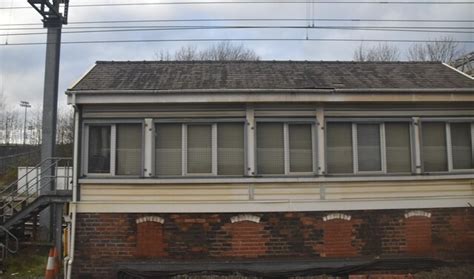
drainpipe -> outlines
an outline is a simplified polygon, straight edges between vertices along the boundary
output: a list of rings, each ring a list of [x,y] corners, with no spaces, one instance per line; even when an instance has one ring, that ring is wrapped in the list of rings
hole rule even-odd
[[[73,165],[73,178],[72,201],[70,204],[70,217],[71,215],[69,250],[68,256],[64,260],[64,273],[65,279],[70,279],[72,274],[72,267],[74,259],[75,242],[76,222],[77,193],[78,175],[78,169],[79,147],[79,120],[80,116],[78,107],[75,104],[75,95],[73,95],[74,120],[74,124]]]

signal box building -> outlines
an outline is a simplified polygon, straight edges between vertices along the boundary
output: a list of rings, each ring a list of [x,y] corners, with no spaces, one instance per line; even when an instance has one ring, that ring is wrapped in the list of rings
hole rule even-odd
[[[257,276],[286,276],[292,274],[344,274],[377,269],[393,269],[408,270],[438,265],[443,262],[474,260],[474,79],[442,63],[386,62],[201,61],[167,62],[99,62],[65,93],[76,112],[76,130],[74,200],[71,204],[72,227],[70,253],[67,270],[75,278],[134,278],[167,276],[184,272],[221,272],[236,271]]]

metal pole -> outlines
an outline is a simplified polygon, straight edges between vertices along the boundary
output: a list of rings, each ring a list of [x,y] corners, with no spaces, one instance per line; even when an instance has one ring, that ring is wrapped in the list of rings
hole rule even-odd
[[[27,117],[27,108],[25,105],[25,113],[24,122],[23,141],[23,145],[25,145],[26,141],[26,133]]]
[[[27,109],[31,107],[30,103],[26,101],[21,101],[20,104],[20,106],[25,108],[24,124],[23,131],[23,145],[25,145],[26,141],[26,134],[27,116]]]
[[[55,170],[55,167],[50,167],[53,162],[51,159],[55,156],[55,151],[56,129],[58,90],[60,58],[61,32],[61,28],[62,24],[48,26],[47,33],[46,60],[43,102],[42,136],[41,155],[41,161],[43,162],[41,176],[41,186],[40,193],[44,194],[55,190],[55,184],[53,179]],[[54,237],[52,228],[53,224],[53,216],[54,212],[49,207],[44,210],[40,216],[40,223],[46,234],[50,242]]]

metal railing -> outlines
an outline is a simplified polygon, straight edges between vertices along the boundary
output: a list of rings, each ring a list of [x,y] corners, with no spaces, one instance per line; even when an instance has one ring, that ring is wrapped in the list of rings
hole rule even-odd
[[[4,240],[0,242],[0,261],[3,261],[8,255],[9,254],[14,254],[18,252],[19,248],[19,241],[17,237],[7,229],[3,226],[0,226],[0,234],[3,233],[4,239]],[[13,248],[11,248],[10,242],[11,238],[14,241]]]
[[[51,158],[44,160],[30,169],[28,168],[25,174],[4,188],[0,190],[0,221],[5,222],[8,217],[13,215],[35,200],[41,194],[50,192],[51,188],[55,190],[60,183],[64,186],[61,190],[71,190],[72,180],[71,158]],[[53,173],[53,175],[42,175],[48,173]],[[62,173],[60,173],[59,169],[63,169]]]

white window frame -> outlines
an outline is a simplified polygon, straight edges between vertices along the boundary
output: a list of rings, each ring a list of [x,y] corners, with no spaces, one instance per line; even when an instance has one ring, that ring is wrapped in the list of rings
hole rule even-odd
[[[274,119],[256,118],[256,129],[258,129],[258,123],[279,123],[283,124],[284,155],[284,173],[280,174],[260,174],[257,169],[259,157],[255,155],[255,171],[258,176],[283,176],[281,175],[290,176],[316,176],[318,173],[318,159],[317,155],[318,151],[317,148],[316,121],[313,119]],[[289,138],[289,125],[294,125],[301,124],[311,125],[312,159],[312,172],[292,172],[290,168],[290,161]],[[257,152],[257,133],[255,133],[255,152]]]
[[[182,144],[181,155],[181,176],[172,175],[162,176],[157,176],[155,167],[153,166],[152,176],[160,178],[189,177],[245,177],[247,168],[246,151],[248,147],[246,137],[246,123],[245,119],[237,118],[233,118],[229,119],[220,119],[216,120],[202,119],[188,119],[184,120],[180,119],[158,119],[152,122],[154,128],[157,124],[172,123],[181,125]],[[244,146],[244,164],[241,175],[232,175],[218,174],[218,164],[217,127],[219,123],[241,123],[244,130],[244,140],[243,138]],[[211,126],[211,141],[212,139],[211,152],[212,164],[210,173],[189,173],[188,170],[188,127],[193,125],[206,125]],[[155,141],[156,137],[154,135],[153,140],[153,150],[151,151],[153,154],[153,162],[156,162],[155,146],[156,145]]]
[[[130,177],[134,178],[139,177],[143,177],[144,173],[144,168],[145,138],[145,131],[144,120],[113,120],[109,121],[99,120],[87,120],[83,121],[82,128],[84,132],[82,139],[84,149],[83,150],[81,158],[82,158],[82,175],[89,177],[111,177],[115,176],[122,177]],[[116,146],[117,138],[117,125],[122,124],[142,124],[142,143],[141,166],[141,170],[139,175],[122,175],[116,174],[116,154],[117,150]],[[110,173],[93,173],[89,172],[88,168],[89,152],[89,126],[106,126],[110,127],[111,131],[110,140]]]
[[[414,173],[415,169],[414,163],[415,155],[413,125],[412,119],[406,118],[387,118],[378,120],[362,118],[330,118],[325,121],[325,126],[327,129],[328,124],[340,122],[345,123],[351,123],[352,145],[353,172],[347,173],[327,173],[328,175],[335,176],[367,175],[405,175]],[[405,123],[409,126],[410,158],[410,173],[406,172],[388,172],[387,165],[387,153],[386,144],[385,123],[392,123],[390,122]],[[380,171],[359,171],[358,152],[358,138],[357,140],[358,131],[357,126],[360,124],[379,124],[380,149],[381,169]],[[327,138],[325,138],[326,143],[325,146],[327,155]],[[327,160],[326,158],[326,170],[327,168]]]
[[[444,123],[445,127],[445,134],[447,162],[447,171],[425,171],[423,157],[423,153],[421,152],[422,173],[428,174],[433,173],[439,174],[456,173],[472,173],[474,170],[474,168],[466,169],[454,169],[453,165],[453,158],[451,132],[451,123],[470,123],[471,145],[471,155],[474,160],[474,118],[421,118],[420,120],[422,128],[423,122],[433,122]],[[422,140],[420,139],[420,150],[423,150]],[[422,138],[422,131],[419,136]]]

